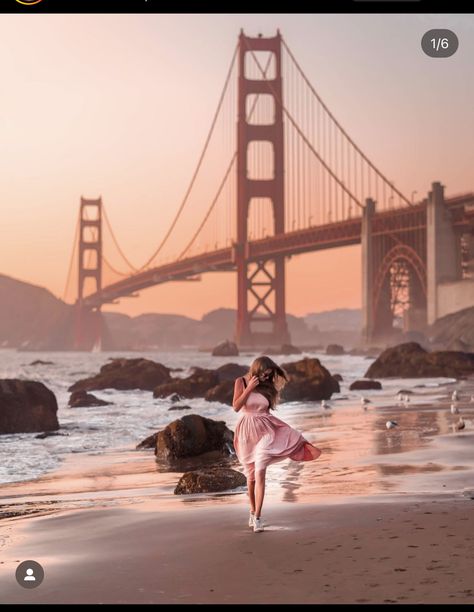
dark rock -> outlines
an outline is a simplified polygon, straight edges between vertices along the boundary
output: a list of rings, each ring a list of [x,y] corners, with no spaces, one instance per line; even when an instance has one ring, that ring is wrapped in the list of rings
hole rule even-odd
[[[228,340],[226,340],[219,344],[213,349],[212,354],[214,356],[238,356],[239,354],[238,348],[235,343]]]
[[[234,380],[226,380],[208,390],[204,396],[206,401],[217,401],[225,404],[232,405],[233,396],[234,390]]]
[[[281,401],[319,401],[323,399],[329,399],[332,394],[340,391],[339,383],[321,363],[317,358],[305,358],[296,362],[288,363],[282,365],[289,378],[289,383],[286,384],[281,393]]]
[[[35,436],[36,439],[45,439],[50,437],[61,436],[69,436],[69,434],[67,433],[62,433],[53,431],[51,432],[44,432],[40,434]]]
[[[182,399],[179,394],[175,393],[171,395],[169,399],[170,399],[171,402],[176,402],[181,400]]]
[[[55,363],[51,361],[44,361],[39,359],[31,362],[29,365],[51,365]]]
[[[386,349],[367,370],[365,377],[371,378],[390,377],[452,377],[457,378],[474,374],[474,353],[468,353],[452,351],[440,351],[428,352],[415,342],[410,342]]]
[[[122,390],[134,389],[153,390],[156,386],[167,382],[171,380],[170,371],[166,366],[148,359],[140,358],[132,359],[121,358],[115,359],[101,367],[99,374],[92,377],[80,380],[69,387],[69,391],[102,389],[111,388]]]
[[[178,405],[172,406],[167,410],[169,411],[184,410],[188,410],[192,409],[192,407],[187,405],[181,405],[182,404]]]
[[[397,392],[397,396],[399,394],[410,395],[414,393],[412,390],[408,389],[401,389]]]
[[[59,429],[59,424],[57,418],[57,401],[54,393],[41,382],[16,379],[0,379],[0,434],[39,432],[53,431]]]
[[[371,380],[357,380],[352,383],[349,388],[351,390],[366,390],[373,389],[378,390],[382,389],[382,385],[379,381]]]
[[[218,451],[223,455],[233,454],[233,432],[227,428],[224,421],[215,421],[192,413],[174,421],[157,434],[155,454],[157,458],[172,462],[177,459],[196,456],[211,451]]]
[[[218,367],[215,371],[217,374],[220,382],[226,381],[228,380],[235,381],[236,378],[243,376],[248,372],[249,368],[235,363],[229,363]]]
[[[293,345],[289,344],[283,344],[280,348],[274,347],[269,347],[261,354],[272,355],[278,355],[282,354],[283,355],[300,354],[303,352],[299,348]]]
[[[186,378],[176,378],[170,382],[160,384],[153,389],[153,396],[163,398],[171,395],[177,393],[183,398],[203,397],[209,389],[219,384],[219,375],[214,371],[201,368],[194,368],[193,374]]]
[[[344,348],[344,347],[338,344],[329,344],[326,348],[326,354],[329,355],[341,355],[345,353]]]
[[[343,379],[342,375],[341,375],[337,373],[333,375],[333,377],[336,381],[341,382],[343,381]]]
[[[80,407],[89,407],[110,405],[114,403],[99,399],[92,394],[90,394],[83,390],[72,392],[69,401],[69,406],[73,408]]]
[[[225,491],[234,489],[239,487],[246,486],[246,477],[241,472],[228,468],[219,467],[217,468],[210,468],[187,472],[181,477],[174,491],[175,494],[190,494]]]
[[[184,371],[184,368],[180,367],[175,367],[177,368],[170,368],[170,371],[177,372]]]
[[[156,448],[156,442],[158,434],[158,432],[155,432],[155,433],[149,436],[143,440],[138,444],[137,443],[136,449],[155,448]]]

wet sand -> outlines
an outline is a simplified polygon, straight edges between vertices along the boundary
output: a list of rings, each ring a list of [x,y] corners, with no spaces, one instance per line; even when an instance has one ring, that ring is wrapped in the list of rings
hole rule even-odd
[[[232,505],[196,506],[190,505],[180,512],[161,510],[159,502],[148,502],[141,506],[73,511],[9,523],[9,542],[3,551],[0,567],[0,602],[5,603],[400,603],[474,603],[473,581],[474,569],[474,501],[469,499],[371,501],[331,505],[272,503],[265,515],[267,526],[265,533],[254,534],[246,525],[247,516],[245,501],[241,496],[241,503]],[[26,590],[17,585],[14,575],[18,562],[27,559],[38,560],[45,569],[45,580],[36,590]]]

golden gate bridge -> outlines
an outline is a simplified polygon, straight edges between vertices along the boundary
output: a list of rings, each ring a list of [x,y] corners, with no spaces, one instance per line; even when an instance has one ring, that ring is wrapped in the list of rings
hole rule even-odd
[[[77,295],[74,307],[74,348],[89,350],[104,334],[101,307],[152,286],[173,281],[197,281],[207,272],[237,272],[237,319],[235,339],[240,346],[269,346],[290,342],[285,309],[285,260],[292,255],[361,243],[362,247],[362,291],[365,337],[368,342],[391,332],[395,318],[402,319],[405,329],[424,329],[444,313],[443,285],[451,283],[450,291],[459,291],[462,301],[467,280],[471,291],[469,260],[474,259],[474,192],[446,198],[442,184],[435,182],[426,197],[419,202],[401,192],[359,147],[328,108],[304,72],[279,31],[275,37],[250,37],[241,32],[229,67],[213,119],[193,173],[173,219],[156,248],[141,266],[133,265],[118,242],[102,199],[81,199],[65,294],[69,293],[76,272]],[[104,251],[105,231],[121,264],[112,264],[111,253]]]

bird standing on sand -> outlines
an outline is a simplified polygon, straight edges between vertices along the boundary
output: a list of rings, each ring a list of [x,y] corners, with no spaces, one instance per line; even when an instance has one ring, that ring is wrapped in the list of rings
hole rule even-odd
[[[396,421],[390,420],[386,422],[386,427],[387,429],[391,429],[399,425],[398,424]]]
[[[326,400],[322,400],[321,403],[321,407],[324,409],[330,409],[331,407],[331,405]]]
[[[450,408],[451,414],[458,414],[459,412],[459,410],[455,403],[452,403]]]
[[[398,393],[397,398],[399,402],[403,402],[404,396],[402,393]]]
[[[465,423],[462,417],[461,416],[459,420],[456,424],[456,430],[461,430],[465,428]]]
[[[454,390],[451,397],[452,401],[458,401],[459,397],[458,395],[458,391],[456,390]]]
[[[362,396],[361,397],[360,402],[362,407],[367,408],[367,404],[371,403],[372,402],[368,399]]]

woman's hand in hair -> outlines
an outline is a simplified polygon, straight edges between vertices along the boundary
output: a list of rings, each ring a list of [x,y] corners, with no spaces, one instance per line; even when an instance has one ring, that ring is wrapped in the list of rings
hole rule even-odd
[[[252,376],[248,383],[247,387],[249,390],[249,392],[255,389],[258,385],[260,381],[258,377],[256,376]]]

